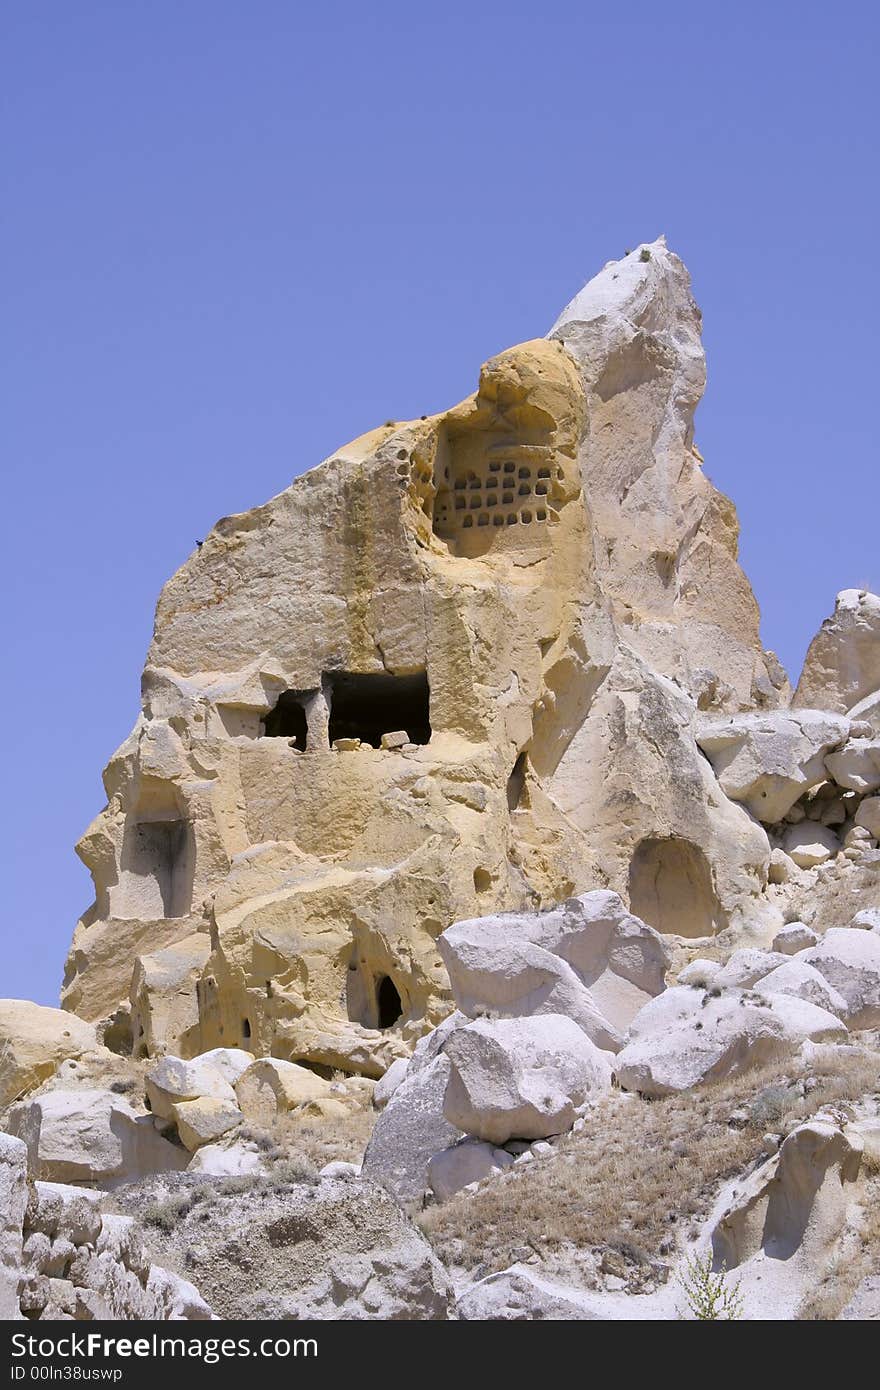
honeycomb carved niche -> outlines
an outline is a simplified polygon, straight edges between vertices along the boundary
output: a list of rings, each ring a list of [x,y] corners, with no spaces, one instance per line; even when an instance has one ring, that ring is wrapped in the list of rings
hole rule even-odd
[[[569,365],[553,346],[533,344],[495,359],[484,368],[479,392],[468,408],[450,412],[439,435],[433,461],[433,532],[455,554],[477,557],[499,542],[534,545],[558,519],[561,508],[578,493],[576,455],[581,413],[578,385],[571,380]]]

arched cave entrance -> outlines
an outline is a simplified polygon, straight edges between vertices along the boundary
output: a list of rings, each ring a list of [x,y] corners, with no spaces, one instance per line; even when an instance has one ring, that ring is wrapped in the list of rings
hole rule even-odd
[[[377,1000],[378,1025],[379,1029],[387,1030],[395,1024],[404,1012],[399,992],[390,977],[384,976],[377,984],[376,996]]]
[[[659,932],[693,938],[711,936],[727,925],[727,919],[715,893],[710,866],[702,850],[687,840],[675,837],[650,837],[641,841],[632,858],[629,873],[630,910]]]

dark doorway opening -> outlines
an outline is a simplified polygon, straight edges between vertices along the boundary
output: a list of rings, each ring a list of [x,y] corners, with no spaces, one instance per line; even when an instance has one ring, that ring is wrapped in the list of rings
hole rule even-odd
[[[274,707],[262,720],[264,736],[286,738],[300,751],[306,751],[308,730],[305,705],[314,692],[285,691],[279,697]]]
[[[331,672],[325,676],[325,688],[330,709],[329,738],[331,745],[337,738],[356,738],[379,749],[383,734],[405,731],[413,744],[427,744],[431,736],[429,687],[426,671],[409,676]]]
[[[508,809],[512,812],[519,808],[522,802],[526,784],[527,756],[525,751],[518,756],[507,782],[507,799]]]
[[[402,1015],[403,1010],[399,992],[390,977],[384,976],[378,983],[377,992],[378,1028],[383,1029],[390,1029]]]

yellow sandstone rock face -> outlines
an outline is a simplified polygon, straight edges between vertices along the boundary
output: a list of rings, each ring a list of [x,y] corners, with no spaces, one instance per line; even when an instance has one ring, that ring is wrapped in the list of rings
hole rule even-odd
[[[756,604],[736,561],[736,515],[705,479],[693,449],[692,415],[702,387],[699,321],[682,264],[660,243],[597,276],[545,338],[506,351],[483,366],[476,395],[438,417],[381,427],[347,446],[262,507],[221,521],[162,592],[143,682],[143,715],[104,773],[108,803],[77,847],[95,880],[96,902],[78,926],[68,962],[63,1004],[90,1021],[110,1019],[130,995],[134,1050],[192,1055],[219,1046],[376,1077],[452,1007],[436,938],[454,919],[554,903],[576,892],[609,885],[658,928],[697,937],[734,921],[765,884],[769,849],[764,831],[723,795],[692,737],[691,718],[700,709],[775,704],[781,683],[759,647]]]

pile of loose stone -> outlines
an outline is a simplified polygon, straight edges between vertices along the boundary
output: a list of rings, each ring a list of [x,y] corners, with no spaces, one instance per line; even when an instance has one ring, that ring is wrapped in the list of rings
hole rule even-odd
[[[28,1150],[24,1142],[8,1134],[0,1135],[0,1319],[81,1320],[200,1320],[212,1318],[211,1310],[191,1283],[149,1261],[136,1222],[130,1217],[101,1213],[102,1191],[28,1178]]]

